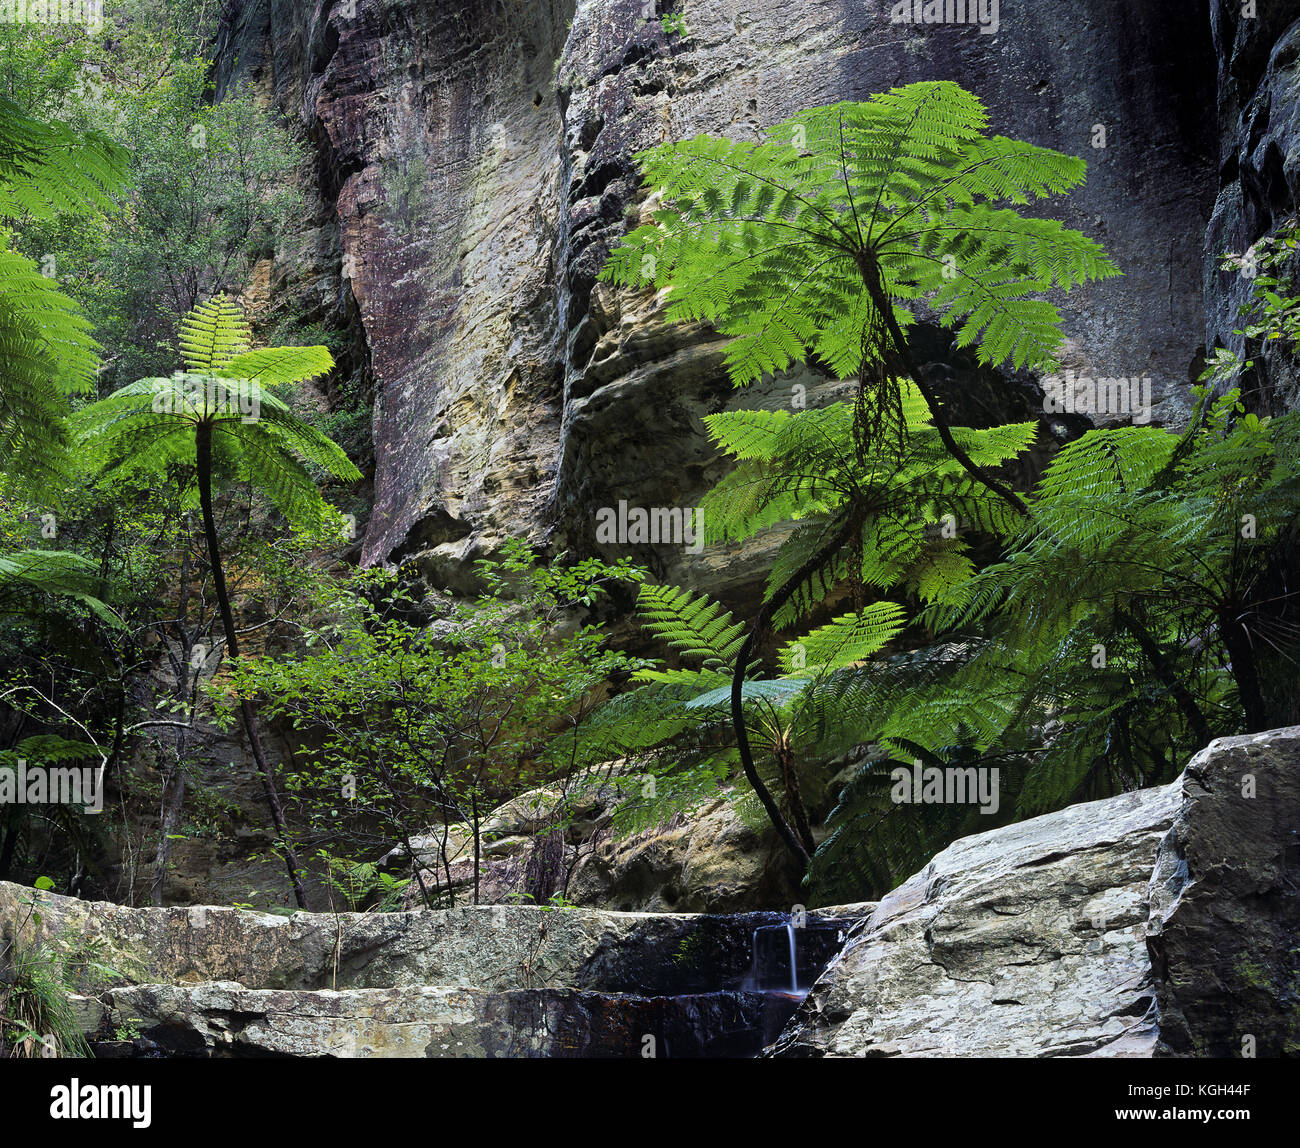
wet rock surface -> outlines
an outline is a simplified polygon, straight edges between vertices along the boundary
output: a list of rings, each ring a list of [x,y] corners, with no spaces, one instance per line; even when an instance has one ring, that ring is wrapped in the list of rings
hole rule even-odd
[[[655,995],[709,991],[739,986],[751,969],[753,931],[782,924],[789,918],[777,913],[721,915],[644,914],[499,905],[421,912],[275,915],[230,908],[135,909],[101,902],[84,902],[0,882],[0,940],[8,940],[15,925],[28,917],[26,901],[35,895],[41,923],[29,923],[23,935],[102,954],[102,963],[122,974],[117,981],[172,983],[236,980],[248,987],[300,990],[453,985],[493,990],[521,987],[564,987]],[[808,914],[806,953],[829,959],[834,939],[849,917],[865,912],[862,906],[840,909],[834,918]]]
[[[550,989],[487,992],[474,989],[439,987],[304,992],[246,989],[235,983],[214,983],[197,986],[149,985],[113,992],[108,1022],[133,1025],[146,1031],[131,1053],[179,1058],[270,1057],[487,1058],[682,1058],[753,1057],[772,1041],[798,1004],[798,997],[762,992],[718,992],[670,997],[650,997]]]

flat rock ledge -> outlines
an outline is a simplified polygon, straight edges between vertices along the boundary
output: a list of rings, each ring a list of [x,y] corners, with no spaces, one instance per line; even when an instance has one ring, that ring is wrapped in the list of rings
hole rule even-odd
[[[628,1058],[648,1055],[660,1058],[755,1057],[780,1031],[797,1003],[772,993],[730,992],[650,997],[559,989],[530,989],[495,992],[447,986],[332,991],[252,990],[234,982],[211,982],[198,985],[141,985],[110,991],[102,1023],[108,1029],[127,1026],[146,1035],[141,1040],[98,1043],[99,1056],[190,1058]]]
[[[187,984],[234,981],[248,988],[298,990],[450,986],[495,991],[542,988],[663,995],[705,993],[738,984],[750,970],[754,929],[785,924],[787,916],[773,912],[720,915],[629,913],[579,908],[556,909],[499,905],[410,912],[277,915],[223,907],[134,908],[103,902],[88,902],[0,882],[0,949],[20,923],[27,943],[40,938],[67,953],[85,953],[116,973],[95,985],[102,990],[132,984]],[[800,951],[820,969],[842,941],[845,931],[875,907],[867,903],[808,913]],[[31,918],[34,897],[39,922]]]
[[[388,914],[271,914],[217,907],[143,909],[77,900],[0,882],[0,950],[19,925],[27,944],[37,937],[70,955],[92,955],[99,974],[79,986],[74,1004],[97,1057],[140,1057],[754,1057],[777,1037],[801,999],[796,993],[748,991],[757,929],[768,938],[763,982],[781,983],[788,970],[784,913],[713,915],[632,913],[500,905]],[[808,985],[874,904],[859,904],[808,913],[797,943],[800,982]]]
[[[1036,1057],[1293,1056],[1300,1054],[1300,748],[1300,726],[1213,741],[1172,784],[1078,806],[957,841],[883,900],[826,970],[769,1054],[779,1056],[919,1057],[932,1056]]]
[[[137,909],[65,898],[0,883],[0,948],[20,925],[70,953],[85,952],[116,975],[83,986],[77,1005],[99,1055],[431,1057],[641,1056],[651,1038],[655,1056],[774,1056],[1212,1057],[1300,1055],[1300,738],[1299,726],[1213,742],[1171,784],[1067,809],[957,841],[878,904],[847,905],[810,913],[799,943],[801,985],[817,977],[810,994],[747,991],[762,929],[787,971],[784,914],[649,914],[497,905],[432,912],[282,916],[222,908]]]

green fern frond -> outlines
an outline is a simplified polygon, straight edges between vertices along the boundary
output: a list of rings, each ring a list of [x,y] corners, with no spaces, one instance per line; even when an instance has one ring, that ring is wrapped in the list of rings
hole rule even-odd
[[[279,386],[299,383],[327,375],[335,366],[331,353],[323,346],[281,347],[266,348],[234,355],[216,373],[224,378],[243,380],[261,386]]]
[[[125,152],[93,133],[79,136],[62,124],[38,122],[24,115],[13,102],[0,97],[0,464],[14,483],[34,492],[56,487],[70,469],[63,419],[67,411],[66,395],[89,390],[95,376],[98,347],[80,310],[33,261],[15,251],[4,220],[54,219],[64,215],[86,217],[112,208],[111,196],[125,179]]]
[[[62,124],[34,120],[23,113],[15,102],[0,96],[0,220],[53,219],[63,215],[85,217],[113,209],[113,197],[126,179],[128,152],[94,131],[79,134]]]
[[[251,332],[241,309],[223,294],[198,305],[181,320],[178,330],[178,342],[186,368],[191,372],[214,374],[228,367],[236,357],[248,353],[252,339]]]
[[[708,323],[731,337],[725,359],[733,381],[741,386],[815,355],[843,379],[859,373],[865,351],[874,362],[886,358],[885,330],[867,289],[866,268],[876,268],[900,326],[912,321],[908,301],[922,298],[985,363],[1049,369],[1061,339],[1059,312],[1038,294],[1116,276],[1119,270],[1094,241],[1053,221],[1022,216],[1011,207],[1077,187],[1086,174],[1083,160],[987,133],[987,114],[980,100],[953,82],[910,84],[862,101],[809,109],[770,129],[764,144],[702,136],[653,148],[637,157],[649,188],[660,192],[665,206],[617,247],[601,275],[607,282],[669,290],[668,318]]]
[[[704,670],[729,670],[743,642],[746,630],[743,623],[733,622],[731,613],[706,596],[668,586],[645,585],[639,589],[637,611],[642,623],[649,631],[684,658],[699,659]]]
[[[818,675],[862,661],[877,653],[898,636],[907,621],[907,611],[895,602],[883,601],[871,605],[858,612],[844,615],[788,644],[780,651],[780,659],[784,673]]]
[[[72,552],[34,549],[26,549],[0,554],[0,596],[19,590],[69,598],[83,605],[102,621],[115,628],[123,627],[122,619],[101,599],[102,579],[96,565],[85,557]]]

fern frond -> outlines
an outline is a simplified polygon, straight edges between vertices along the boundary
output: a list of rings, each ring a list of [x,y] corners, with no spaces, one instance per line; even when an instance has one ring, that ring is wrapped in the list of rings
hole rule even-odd
[[[198,305],[181,320],[178,330],[178,341],[186,368],[191,372],[213,374],[228,368],[236,357],[248,353],[252,339],[251,332],[240,308],[223,294]]]
[[[818,675],[862,661],[877,653],[900,633],[906,622],[906,610],[895,602],[881,601],[852,614],[844,615],[788,644],[780,651],[780,660],[785,673]]]
[[[303,347],[275,347],[249,351],[234,355],[215,373],[224,378],[243,380],[261,386],[279,386],[299,383],[327,375],[334,367],[334,361],[328,349],[323,346]]]
[[[729,670],[744,640],[746,629],[743,623],[733,622],[731,613],[705,595],[696,594],[674,587],[643,584],[638,593],[637,611],[643,625],[654,635],[685,658],[700,659],[703,669],[712,671]]]
[[[26,116],[15,102],[0,96],[0,220],[35,219],[54,219],[62,215],[89,216],[113,209],[113,197],[126,179],[128,152],[105,137],[92,131],[80,135],[61,123],[41,122]]]
[[[102,621],[115,628],[121,628],[125,623],[100,597],[102,580],[95,564],[85,557],[72,552],[31,549],[0,554],[0,592],[23,590],[69,598],[85,606]]]
[[[865,268],[877,268],[900,327],[910,324],[909,300],[923,299],[985,363],[1050,368],[1061,337],[1058,311],[1037,294],[1115,276],[1120,272],[1095,242],[1055,221],[1025,217],[1008,207],[1073,189],[1085,178],[1083,160],[987,133],[988,115],[979,99],[951,81],[914,83],[861,101],[809,109],[772,128],[763,144],[703,136],[655,148],[637,156],[648,186],[662,194],[664,206],[616,248],[601,275],[611,283],[667,289],[670,320],[706,322],[732,338],[725,355],[732,381],[741,386],[815,355],[843,379],[862,370],[864,349],[872,362],[884,361],[889,349],[865,279]]]

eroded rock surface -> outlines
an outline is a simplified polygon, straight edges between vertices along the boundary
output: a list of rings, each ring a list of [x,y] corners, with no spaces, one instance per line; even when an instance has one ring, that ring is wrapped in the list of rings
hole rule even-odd
[[[1252,277],[1220,269],[1220,256],[1229,252],[1240,255],[1295,216],[1300,199],[1300,14],[1289,0],[1262,0],[1252,17],[1243,16],[1243,6],[1230,0],[1214,0],[1212,7],[1214,34],[1219,57],[1219,123],[1221,146],[1217,199],[1206,237],[1205,290],[1208,346],[1221,345],[1255,361],[1259,375],[1246,389],[1260,391],[1251,398],[1262,411],[1294,409],[1300,401],[1300,380],[1290,351],[1252,344],[1233,332],[1243,326],[1239,308],[1251,298],[1255,286]]]
[[[427,912],[275,915],[224,907],[138,909],[41,893],[0,882],[0,943],[7,942],[21,921],[27,938],[54,941],[64,952],[97,952],[99,962],[119,972],[117,981],[171,983],[237,981],[248,987],[300,990],[445,985],[495,990],[530,987],[567,987],[598,991],[655,994],[701,992],[739,984],[751,967],[753,930],[785,920],[776,912],[711,916],[606,912],[587,909],[543,909],[518,905],[470,906]],[[39,923],[29,919],[28,900],[37,897]]]
[[[191,987],[150,985],[114,991],[107,1017],[109,1025],[132,1025],[149,1031],[148,1045],[170,1057],[519,1058],[635,1058],[647,1051],[659,1059],[754,1056],[777,1034],[795,1006],[795,999],[760,992],[721,992],[675,997],[648,997],[550,989],[490,993],[475,989],[434,987],[304,992],[247,989],[235,983],[214,983]]]
[[[1176,786],[1086,804],[958,841],[883,900],[868,923],[821,978],[782,1044],[783,1052],[851,1056],[887,1056],[1143,1054],[1154,1043],[1144,935],[1146,889],[1159,842],[1171,824],[1179,802]]]
[[[805,369],[737,396],[722,372],[720,340],[705,328],[668,327],[655,300],[595,286],[607,253],[640,211],[636,150],[703,131],[747,138],[804,107],[867,95],[918,79],[957,79],[988,102],[998,131],[1087,157],[1088,185],[1046,210],[1102,240],[1126,274],[1063,299],[1066,365],[1092,375],[1153,377],[1159,417],[1177,420],[1204,329],[1200,287],[1203,230],[1212,203],[1214,62],[1207,0],[1096,0],[1086,9],[1038,4],[1005,11],[997,36],[970,26],[892,25],[889,0],[794,0],[774,6],[691,0],[682,34],[642,0],[550,0],[521,4],[245,0],[228,6],[217,68],[222,83],[249,76],[301,124],[318,151],[321,210],[336,221],[313,240],[316,264],[338,248],[337,298],[355,308],[374,371],[375,505],[363,548],[367,562],[412,556],[433,583],[463,589],[471,572],[463,560],[511,532],[591,551],[596,510],[619,504],[688,508],[723,472],[700,418],[730,405],[788,405],[794,384],[808,386],[810,403],[830,395],[826,380]],[[669,546],[641,556],[663,576],[746,600],[761,579],[774,539],[693,556]],[[987,378],[949,349],[950,336],[921,354],[950,394],[989,398],[988,419],[1016,418],[1040,402],[1031,379]],[[332,280],[311,270],[313,289],[326,308]],[[1106,128],[1106,148],[1093,148],[1097,125]]]
[[[1227,739],[1193,759],[1183,777],[1180,810],[1160,850],[1150,887],[1149,945],[1156,977],[1162,1054],[1209,1056],[1300,1056],[1300,726],[1245,738]]]

